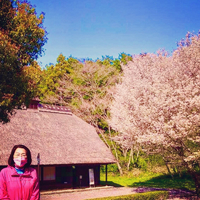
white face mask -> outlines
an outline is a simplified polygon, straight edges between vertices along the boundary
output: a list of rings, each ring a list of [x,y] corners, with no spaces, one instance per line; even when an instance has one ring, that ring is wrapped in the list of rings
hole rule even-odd
[[[14,158],[15,166],[18,167],[22,167],[27,163],[27,159],[25,158]]]

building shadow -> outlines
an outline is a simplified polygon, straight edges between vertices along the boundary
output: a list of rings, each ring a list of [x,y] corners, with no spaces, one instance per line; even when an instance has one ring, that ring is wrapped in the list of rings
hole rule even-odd
[[[100,181],[100,185],[103,186],[107,186],[120,187],[125,187],[112,181],[106,181],[108,182],[104,181]]]

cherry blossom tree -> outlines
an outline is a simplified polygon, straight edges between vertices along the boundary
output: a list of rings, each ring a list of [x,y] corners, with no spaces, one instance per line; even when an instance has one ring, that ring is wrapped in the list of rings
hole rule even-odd
[[[124,76],[121,83],[117,85],[116,90],[113,94],[114,100],[111,109],[111,115],[110,124],[112,128],[118,131],[119,135],[114,139],[127,148],[134,146],[142,145],[143,149],[150,153],[160,153],[166,161],[170,161],[180,167],[184,167],[191,175],[194,179],[198,196],[200,195],[200,175],[199,171],[200,151],[199,145],[200,141],[200,51],[200,35],[193,35],[188,33],[185,40],[179,42],[177,50],[176,49],[170,57],[165,51],[160,51],[156,54],[147,54],[135,56],[131,62],[123,66]]]

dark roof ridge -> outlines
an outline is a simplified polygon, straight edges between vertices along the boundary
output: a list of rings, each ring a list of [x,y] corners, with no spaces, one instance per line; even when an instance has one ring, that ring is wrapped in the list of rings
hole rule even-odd
[[[47,112],[58,113],[72,115],[72,113],[70,109],[64,106],[53,105],[45,104],[38,104],[38,111],[41,112]]]

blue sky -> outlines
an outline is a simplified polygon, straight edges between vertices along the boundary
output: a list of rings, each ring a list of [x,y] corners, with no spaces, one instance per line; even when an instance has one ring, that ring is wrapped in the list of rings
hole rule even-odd
[[[67,57],[72,56],[76,58],[90,58],[94,60],[103,56],[108,55],[117,58],[120,53],[124,52],[132,55],[147,52],[154,53],[159,49],[164,49],[170,52],[177,48],[177,42],[184,38],[188,31],[197,34],[200,29],[200,0],[169,0],[165,1],[159,0],[55,0],[30,0],[30,4],[34,5],[38,14],[44,11],[45,15],[44,25],[48,34],[48,42],[44,45],[45,53],[37,60],[43,68],[48,63],[56,63],[57,56],[61,53]]]

